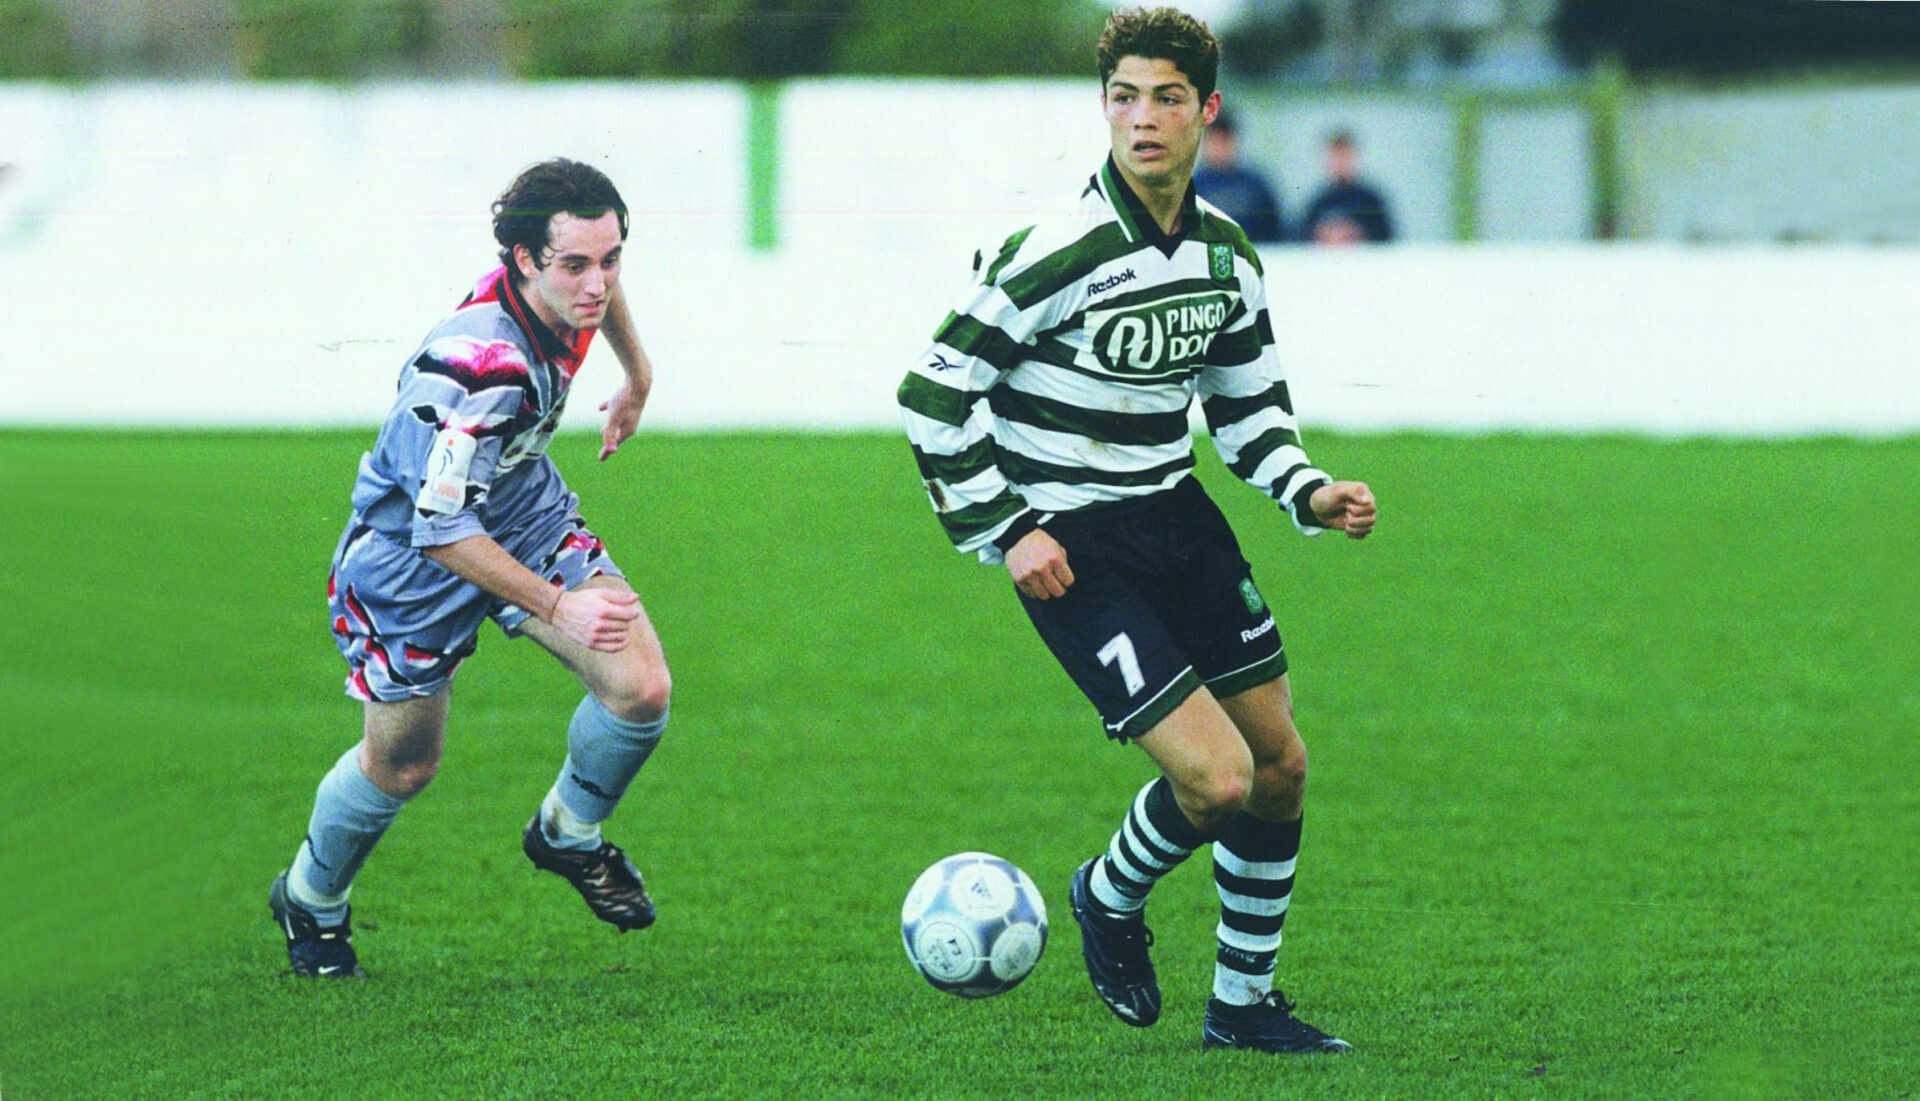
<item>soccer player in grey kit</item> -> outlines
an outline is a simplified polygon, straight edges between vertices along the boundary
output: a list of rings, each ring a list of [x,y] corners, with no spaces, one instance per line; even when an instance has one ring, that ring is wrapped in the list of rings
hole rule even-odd
[[[361,459],[350,519],[335,552],[327,588],[335,640],[349,667],[347,694],[364,702],[363,737],[320,782],[306,836],[269,894],[296,976],[361,976],[351,939],[348,894],[357,871],[402,807],[431,781],[441,758],[454,671],[472,651],[482,621],[491,617],[508,636],[528,635],[576,674],[587,691],[567,727],[567,753],[554,785],[524,831],[522,847],[535,866],[566,878],[598,917],[623,931],[648,927],[656,915],[637,869],[599,831],[660,738],[668,716],[670,680],[661,645],[636,594],[591,529],[546,451],[593,335],[603,327],[627,377],[608,403],[600,459],[609,458],[637,426],[653,377],[617,283],[629,216],[613,182],[591,166],[558,158],[525,169],[492,207],[501,266],[481,277],[463,303],[435,327],[402,367],[397,396],[373,449]]]

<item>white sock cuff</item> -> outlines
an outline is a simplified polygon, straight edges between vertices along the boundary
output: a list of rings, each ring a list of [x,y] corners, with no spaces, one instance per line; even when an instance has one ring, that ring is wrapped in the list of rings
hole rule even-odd
[[[543,823],[551,823],[563,838],[579,842],[591,842],[597,845],[601,839],[600,821],[587,821],[568,808],[562,796],[560,783],[556,782],[544,798],[540,812]]]
[[[1251,976],[1216,963],[1213,991],[1213,997],[1228,1005],[1247,1006],[1259,1002],[1271,991],[1273,978],[1272,973],[1262,977]]]
[[[1109,910],[1118,913],[1136,913],[1144,908],[1145,898],[1133,898],[1115,888],[1106,870],[1106,857],[1095,861],[1089,879],[1089,888],[1096,901]]]
[[[313,866],[308,843],[303,839],[287,877],[287,891],[292,900],[307,910],[330,910],[346,906],[351,890],[351,883],[336,895],[327,895],[312,888],[309,874]]]

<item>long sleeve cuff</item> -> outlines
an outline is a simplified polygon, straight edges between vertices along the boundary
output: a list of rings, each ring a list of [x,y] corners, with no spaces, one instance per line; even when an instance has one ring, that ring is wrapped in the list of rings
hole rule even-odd
[[[1286,506],[1291,514],[1295,524],[1303,530],[1310,528],[1325,529],[1326,525],[1319,521],[1310,504],[1311,497],[1317,489],[1330,484],[1330,479],[1317,479],[1308,483],[1298,490]]]
[[[1028,508],[1011,519],[1003,532],[991,542],[1004,554],[1008,552],[1027,534],[1039,527],[1038,516],[1032,508]]]

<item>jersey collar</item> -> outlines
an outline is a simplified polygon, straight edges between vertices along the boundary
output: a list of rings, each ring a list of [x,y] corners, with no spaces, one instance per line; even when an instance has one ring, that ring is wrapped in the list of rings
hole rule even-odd
[[[1114,211],[1127,240],[1131,243],[1150,244],[1170,256],[1180,244],[1196,231],[1199,220],[1195,187],[1190,180],[1182,200],[1179,232],[1173,235],[1165,233],[1124,179],[1110,155],[1092,180],[1090,186],[1100,192]]]
[[[510,315],[535,346],[542,359],[569,368],[578,366],[575,349],[556,334],[542,321],[525,300],[510,272],[503,268],[496,292]]]

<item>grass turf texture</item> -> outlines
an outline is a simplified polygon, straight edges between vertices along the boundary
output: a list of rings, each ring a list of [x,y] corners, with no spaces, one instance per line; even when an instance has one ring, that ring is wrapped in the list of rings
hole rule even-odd
[[[904,442],[884,436],[644,435],[608,465],[592,464],[593,437],[562,436],[554,450],[664,635],[677,678],[672,730],[608,830],[646,869],[664,915],[655,930],[617,937],[518,853],[519,830],[553,777],[578,687],[530,642],[506,643],[492,626],[460,678],[442,777],[399,818],[354,896],[367,983],[291,980],[264,893],[300,838],[316,781],[358,732],[320,594],[363,434],[0,433],[0,642],[7,736],[0,740],[0,1086],[7,1098],[196,1093],[1216,1095],[1914,1096],[1920,953],[1913,874],[1920,845],[1920,645],[1915,631],[1920,443],[1322,436],[1315,457],[1376,487],[1384,523],[1372,541],[1305,540],[1203,452],[1202,474],[1237,526],[1289,644],[1300,721],[1314,755],[1305,847],[1280,978],[1310,1019],[1356,1042],[1350,1058],[1282,1061],[1198,1050],[1217,905],[1203,856],[1170,876],[1151,903],[1168,1014],[1155,1030],[1123,1028],[1092,998],[1064,898],[1067,874],[1104,841],[1151,767],[1137,750],[1113,747],[1023,619],[1003,577],[948,551],[920,493]],[[897,942],[898,903],[919,870],[942,855],[975,847],[1007,856],[1035,875],[1052,908],[1052,946],[1034,977],[1010,995],[972,1004],[934,992],[912,973]]]

